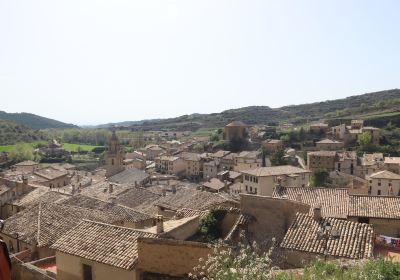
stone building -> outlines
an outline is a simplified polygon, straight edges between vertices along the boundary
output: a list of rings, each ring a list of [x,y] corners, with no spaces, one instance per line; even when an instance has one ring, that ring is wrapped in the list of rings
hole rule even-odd
[[[400,157],[385,157],[384,160],[384,164],[386,169],[391,172],[398,174],[400,174]]]
[[[340,141],[327,139],[324,139],[317,142],[316,141],[316,146],[317,150],[334,151],[336,151],[341,149],[344,147],[344,143]]]
[[[308,186],[310,171],[300,168],[287,165],[283,165],[285,166],[262,167],[250,170],[242,171],[243,175],[243,182],[246,192],[260,195],[271,196],[273,193],[274,187],[278,184],[285,186],[289,186],[304,187]]]
[[[274,153],[284,148],[283,141],[278,139],[271,139],[263,142],[263,146],[266,150],[267,151],[271,153]]]
[[[123,159],[123,153],[122,148],[116,135],[115,130],[113,130],[112,135],[109,140],[108,142],[108,146],[105,157],[106,165],[106,177],[110,177],[124,170]]]
[[[316,151],[314,152],[308,152],[307,155],[307,168],[312,171],[319,168],[323,168],[327,170],[328,171],[334,171],[335,169],[335,163],[337,160],[338,156],[336,151]]]
[[[245,139],[247,136],[247,127],[243,122],[239,121],[234,121],[225,126],[223,134],[223,139],[227,141],[229,141],[233,139]]]
[[[51,248],[56,251],[57,279],[62,280],[94,279],[101,280],[117,279],[124,280],[133,280],[140,279],[136,267],[138,261],[137,244],[138,237],[156,237],[157,235],[145,232],[107,224],[84,220],[75,227],[60,238]]]
[[[373,195],[396,196],[400,196],[400,175],[386,170],[374,173],[369,176],[369,184],[370,194]]]

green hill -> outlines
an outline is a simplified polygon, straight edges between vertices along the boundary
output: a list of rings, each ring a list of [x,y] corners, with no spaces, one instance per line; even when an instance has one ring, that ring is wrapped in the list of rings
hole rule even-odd
[[[139,124],[134,124],[130,126],[133,129],[156,130],[168,129],[185,130],[196,130],[200,128],[210,128],[221,127],[235,120],[239,120],[249,125],[276,123],[284,121],[301,124],[322,119],[330,120],[352,118],[359,118],[366,119],[372,124],[377,117],[379,122],[386,122],[384,117],[390,116],[395,122],[400,124],[400,89],[389,90],[352,96],[346,98],[307,104],[286,106],[279,108],[271,108],[267,106],[253,106],[236,109],[227,110],[220,113],[206,114],[192,114],[168,119],[145,121]]]
[[[9,145],[21,142],[32,142],[36,141],[47,140],[46,135],[40,131],[32,129],[23,125],[8,121],[0,120],[0,145]]]
[[[14,122],[35,129],[58,128],[67,128],[78,127],[72,124],[68,124],[55,120],[29,113],[9,113],[2,111],[0,111],[0,120],[5,120]]]

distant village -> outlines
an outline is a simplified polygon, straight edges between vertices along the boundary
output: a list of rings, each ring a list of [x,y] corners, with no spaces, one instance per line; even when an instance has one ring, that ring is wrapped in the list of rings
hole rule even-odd
[[[44,163],[25,161],[14,164],[0,173],[0,202],[1,236],[11,252],[13,279],[131,279],[187,279],[197,265],[211,253],[210,244],[221,239],[224,245],[235,247],[240,242],[259,244],[261,248],[268,248],[274,239],[277,253],[273,260],[275,266],[282,270],[302,268],[317,259],[350,261],[359,262],[378,256],[400,256],[400,158],[379,152],[357,151],[357,145],[381,145],[380,129],[364,125],[363,120],[349,120],[341,124],[313,123],[308,128],[309,140],[307,145],[292,145],[288,140],[277,136],[276,129],[270,126],[249,126],[238,120],[227,124],[221,133],[226,149],[216,148],[209,144],[209,137],[192,137],[190,133],[170,131],[156,134],[147,131],[145,138],[154,138],[152,143],[125,153],[115,128],[108,140],[107,147],[98,167],[87,170],[68,162]],[[52,157],[69,155],[55,139],[39,151]],[[207,231],[205,220],[215,219],[214,231]],[[0,154],[0,162],[7,160],[5,154]],[[199,145],[205,148],[198,151]]]

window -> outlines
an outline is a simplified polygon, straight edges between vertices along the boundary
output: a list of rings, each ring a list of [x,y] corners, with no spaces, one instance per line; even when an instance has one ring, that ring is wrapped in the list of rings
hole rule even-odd
[[[246,184],[246,191],[248,191],[248,186]]]
[[[114,165],[114,160],[113,158],[111,164]]]
[[[251,185],[250,188],[250,192],[252,192],[253,191]]]
[[[381,190],[378,190],[377,193],[377,195],[381,195]]]
[[[257,193],[257,188],[254,188],[254,191],[256,195]]]
[[[92,267],[90,265],[84,264],[83,265],[83,280],[90,280],[94,279],[92,277]]]

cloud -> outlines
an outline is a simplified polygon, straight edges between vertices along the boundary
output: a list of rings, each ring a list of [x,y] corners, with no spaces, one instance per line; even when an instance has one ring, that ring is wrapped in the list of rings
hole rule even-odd
[[[168,16],[171,17],[178,17],[179,15],[179,10],[177,6],[177,4],[175,0],[170,0],[168,4],[167,11]]]

